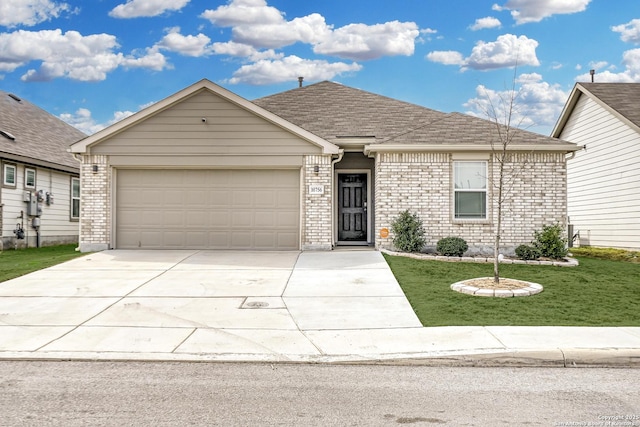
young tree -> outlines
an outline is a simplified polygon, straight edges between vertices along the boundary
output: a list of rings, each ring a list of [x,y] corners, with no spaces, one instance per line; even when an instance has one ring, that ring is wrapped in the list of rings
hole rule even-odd
[[[483,86],[484,96],[484,102],[476,102],[477,107],[482,111],[488,120],[492,122],[495,128],[495,137],[491,139],[492,157],[493,167],[498,169],[489,175],[488,180],[492,188],[490,195],[490,201],[496,208],[496,220],[494,234],[494,282],[499,284],[500,278],[500,248],[503,214],[509,195],[516,180],[522,172],[522,168],[512,160],[512,154],[509,149],[526,118],[517,111],[519,93],[516,89],[516,81],[517,65],[511,82],[511,87],[503,92],[495,92],[492,96]]]

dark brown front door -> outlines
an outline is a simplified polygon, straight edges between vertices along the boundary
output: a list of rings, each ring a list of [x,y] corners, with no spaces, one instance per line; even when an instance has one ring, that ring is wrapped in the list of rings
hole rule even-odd
[[[367,174],[356,173],[350,174],[338,174],[338,241],[359,244],[367,244]]]

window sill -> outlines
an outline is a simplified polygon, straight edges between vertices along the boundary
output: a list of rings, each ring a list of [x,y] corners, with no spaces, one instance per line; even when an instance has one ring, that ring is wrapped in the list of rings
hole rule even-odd
[[[451,224],[458,225],[468,225],[472,224],[491,225],[492,221],[488,219],[453,219]]]

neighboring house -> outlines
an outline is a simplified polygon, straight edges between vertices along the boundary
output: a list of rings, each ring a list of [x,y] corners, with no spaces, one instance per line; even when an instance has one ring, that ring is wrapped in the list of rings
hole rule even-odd
[[[443,236],[460,236],[467,240],[472,251],[491,252],[496,217],[489,177],[496,177],[497,169],[491,159],[496,128],[491,122],[456,113],[448,114],[330,82],[323,82],[277,94],[251,102],[207,80],[203,80],[71,146],[71,151],[81,156],[82,198],[80,249],[84,251],[114,248],[180,248],[203,249],[328,250],[337,245],[369,245],[378,248],[392,246],[391,222],[405,208],[418,213],[424,224],[430,248]],[[505,209],[503,241],[506,252],[529,240],[545,224],[566,223],[566,155],[578,148],[572,144],[522,130],[510,148],[521,172],[512,183],[513,193]]]
[[[585,146],[568,164],[568,214],[579,245],[606,247],[640,250],[640,83],[577,83],[574,88],[552,133],[553,136]]]
[[[67,243],[76,243],[78,239],[78,223],[80,210],[79,163],[68,151],[69,144],[87,136],[66,123],[16,95],[0,91],[0,172],[1,176],[0,199],[0,249],[29,246],[30,247]],[[24,232],[24,239],[18,239],[15,231],[20,227]]]

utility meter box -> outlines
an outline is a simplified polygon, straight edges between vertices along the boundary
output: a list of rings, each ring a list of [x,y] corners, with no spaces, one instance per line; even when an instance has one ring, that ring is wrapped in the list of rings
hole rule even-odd
[[[41,214],[41,209],[39,206],[37,197],[34,194],[30,193],[31,195],[30,199],[25,203],[27,203],[27,207],[26,212],[28,216],[40,216]]]

